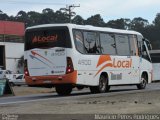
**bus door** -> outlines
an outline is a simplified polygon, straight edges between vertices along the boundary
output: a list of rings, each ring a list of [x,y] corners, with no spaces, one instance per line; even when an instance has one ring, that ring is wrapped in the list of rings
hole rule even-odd
[[[114,57],[113,62],[113,66],[114,68],[112,76],[111,74],[111,79],[113,79],[112,81],[115,81],[114,83],[119,84],[130,84],[132,80],[130,79],[131,77],[131,71],[132,59],[130,55],[130,50],[129,39],[128,35],[118,34],[116,34],[115,37],[116,48],[117,52],[117,56]],[[115,77],[117,79],[115,80],[114,79]]]
[[[138,44],[138,40],[136,35],[129,35],[130,44],[131,54],[132,63],[131,68],[131,74],[130,72],[131,76],[131,81],[132,79],[131,83],[139,83],[139,82],[140,76],[139,78],[140,74],[140,55],[141,51],[140,53],[141,49],[141,44]]]

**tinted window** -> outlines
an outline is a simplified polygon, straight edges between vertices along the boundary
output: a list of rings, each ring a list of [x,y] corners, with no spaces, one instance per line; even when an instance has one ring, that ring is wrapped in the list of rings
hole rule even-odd
[[[83,41],[83,35],[81,31],[76,30],[75,29],[74,34],[75,45],[78,51],[82,53],[85,53]]]
[[[131,51],[131,55],[134,55],[132,56],[137,55],[138,55],[138,48],[137,44],[138,46],[137,40],[137,36],[133,35],[129,35],[130,45]]]
[[[118,55],[122,55],[127,56],[125,55],[130,55],[129,41],[128,36],[126,35],[117,35],[115,36],[117,51]]]
[[[83,33],[84,35],[84,45],[86,53],[100,53],[99,41],[99,37],[97,33],[95,32],[85,32]]]
[[[116,53],[116,51],[115,46],[116,48],[115,44],[114,35],[112,34],[102,33],[100,34],[100,38],[102,53],[104,54],[108,54],[115,55]]]
[[[23,75],[21,75],[16,78],[17,79],[22,79],[23,77]]]
[[[27,30],[25,37],[25,49],[27,50],[35,48],[42,48],[59,47],[71,47],[71,43],[69,35],[69,31],[68,29],[63,27],[59,28],[60,27],[56,28],[55,27],[53,28],[43,28]]]

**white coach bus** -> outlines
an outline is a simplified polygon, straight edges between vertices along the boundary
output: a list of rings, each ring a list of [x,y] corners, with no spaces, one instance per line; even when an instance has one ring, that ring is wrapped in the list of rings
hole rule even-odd
[[[25,76],[26,82],[29,86],[54,87],[56,88],[56,92],[60,95],[66,95],[70,94],[73,88],[76,87],[81,90],[84,87],[89,87],[92,93],[100,93],[107,92],[110,88],[110,86],[121,85],[137,85],[137,89],[144,89],[147,83],[150,83],[152,79],[152,65],[150,56],[148,50],[150,45],[148,41],[144,39],[140,33],[133,31],[115,29],[109,28],[95,27],[86,25],[64,24],[48,24],[44,25],[41,25],[30,27],[26,29],[25,38]]]

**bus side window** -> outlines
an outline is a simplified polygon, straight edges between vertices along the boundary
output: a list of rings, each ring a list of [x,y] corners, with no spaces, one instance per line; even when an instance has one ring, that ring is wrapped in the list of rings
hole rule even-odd
[[[139,35],[137,36],[138,40],[138,52],[139,56],[142,56],[142,45],[143,47],[142,40],[142,36]]]
[[[139,56],[142,56],[142,41],[138,41],[138,52]]]
[[[118,55],[126,56],[130,56],[130,51],[129,40],[127,35],[123,35],[117,34],[115,35],[116,45]]]
[[[74,37],[76,49],[81,53],[85,53],[83,40],[83,36],[81,31],[75,30],[74,33]]]
[[[100,53],[99,47],[100,47],[99,43],[97,42],[98,40],[97,33],[95,32],[85,32],[83,33],[84,37],[84,46],[87,54],[88,53],[95,53],[96,54]]]
[[[137,55],[136,56],[140,55],[138,53],[138,46],[136,45],[138,45],[137,41],[138,41],[136,36],[134,35],[129,35],[130,46],[131,50],[131,55],[133,56]]]
[[[139,51],[140,56],[145,59],[149,61],[150,61],[150,59],[148,55],[147,54],[147,53],[144,43],[142,39],[142,37],[137,38],[139,39],[138,43]]]
[[[115,44],[114,35],[112,34],[104,33],[100,33],[100,40],[101,44],[102,54],[108,54],[115,55],[116,53],[116,49],[114,48],[116,48]]]
[[[147,41],[143,41],[142,48],[142,57],[147,60],[151,62],[151,60],[150,56],[146,42]]]

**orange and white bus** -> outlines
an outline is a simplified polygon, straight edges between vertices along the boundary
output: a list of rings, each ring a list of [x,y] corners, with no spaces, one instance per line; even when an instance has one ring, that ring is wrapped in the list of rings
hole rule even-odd
[[[107,92],[110,88],[110,86],[125,85],[137,85],[137,89],[144,89],[147,83],[150,83],[152,78],[152,65],[150,56],[148,50],[150,46],[148,40],[144,39],[140,33],[133,31],[123,30],[108,28],[95,27],[86,25],[64,24],[48,24],[44,25],[41,25],[30,27],[26,29],[25,38],[25,75],[26,83],[30,86],[55,87],[56,91],[59,95],[69,95],[74,87],[81,89],[85,87],[89,87],[92,93],[100,93]]]

